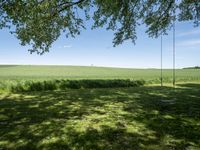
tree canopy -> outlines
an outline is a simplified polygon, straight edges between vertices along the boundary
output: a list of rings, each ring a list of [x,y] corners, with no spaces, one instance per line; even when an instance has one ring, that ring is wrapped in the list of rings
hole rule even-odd
[[[121,44],[126,40],[131,40],[134,44],[137,38],[136,30],[137,26],[144,24],[147,28],[146,33],[151,37],[157,37],[161,34],[166,34],[171,27],[174,20],[183,21],[192,21],[195,27],[199,26],[200,22],[200,0],[178,0],[180,1],[172,0],[49,0],[0,0],[0,29],[5,28],[9,28],[12,33],[20,40],[22,45],[31,45],[32,47],[29,51],[41,54],[48,52],[53,42],[58,39],[62,32],[65,32],[66,36],[70,36],[74,37],[80,33],[85,27],[85,22],[91,19],[93,20],[92,30],[93,29],[105,26],[107,30],[114,30],[113,46]]]

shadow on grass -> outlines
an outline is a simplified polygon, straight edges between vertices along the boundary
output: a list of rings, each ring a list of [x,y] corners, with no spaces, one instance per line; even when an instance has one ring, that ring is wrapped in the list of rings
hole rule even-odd
[[[130,149],[150,149],[154,150],[167,149],[198,149],[200,146],[200,84],[181,84],[175,91],[169,87],[160,88],[155,86],[151,87],[125,88],[109,89],[90,89],[44,92],[34,92],[14,94],[8,94],[0,96],[0,149],[78,149],[107,149],[127,150]],[[169,103],[161,100],[173,100],[175,103]]]

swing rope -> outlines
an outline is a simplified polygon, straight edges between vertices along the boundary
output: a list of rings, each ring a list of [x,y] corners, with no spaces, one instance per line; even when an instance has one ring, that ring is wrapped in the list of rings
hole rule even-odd
[[[175,65],[176,61],[175,63],[175,54],[176,56],[175,49],[175,18],[174,18],[173,25],[173,86],[175,89],[176,82],[176,78]],[[174,9],[174,17],[175,17],[175,7]]]
[[[160,52],[161,56],[161,64],[160,62],[161,68],[161,73],[160,71],[161,75],[161,88],[163,85],[163,48],[162,44],[163,46],[162,41],[162,33],[161,36],[161,54]]]

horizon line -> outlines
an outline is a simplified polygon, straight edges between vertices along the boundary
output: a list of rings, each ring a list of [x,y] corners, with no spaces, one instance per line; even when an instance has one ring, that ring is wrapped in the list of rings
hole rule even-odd
[[[66,66],[71,67],[95,67],[99,68],[97,67],[102,68],[112,68],[127,69],[162,69],[158,67],[132,67],[126,66],[128,67],[116,66],[109,66],[93,65],[72,65],[68,64],[70,65],[64,64],[14,64],[0,63],[0,66],[4,65],[7,66],[63,66],[64,68],[64,66],[68,67]],[[176,69],[181,69],[193,67],[197,67],[195,66],[184,66],[186,67],[177,68],[179,67],[175,68]],[[172,68],[162,68],[165,69],[174,69]]]

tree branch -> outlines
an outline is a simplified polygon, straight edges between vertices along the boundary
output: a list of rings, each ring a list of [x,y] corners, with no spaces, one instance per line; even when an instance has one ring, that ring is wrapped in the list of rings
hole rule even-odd
[[[8,0],[9,1],[3,0],[0,4],[0,10],[2,8],[5,3],[10,3],[10,1]]]
[[[82,3],[82,2],[86,0],[80,0],[76,2],[66,2],[60,5],[60,6],[65,5],[63,8],[62,7],[59,11],[58,9],[58,13],[62,12],[63,11],[67,8],[72,6],[75,5]],[[64,4],[68,4],[66,5]]]

